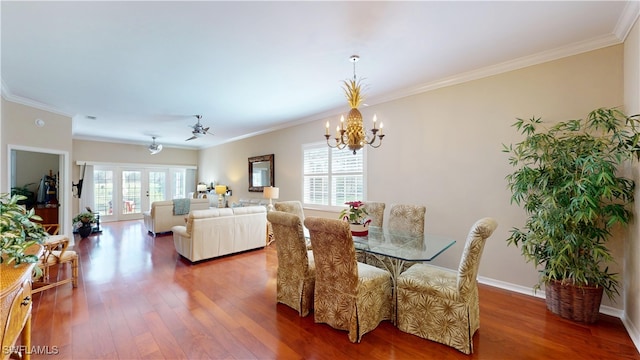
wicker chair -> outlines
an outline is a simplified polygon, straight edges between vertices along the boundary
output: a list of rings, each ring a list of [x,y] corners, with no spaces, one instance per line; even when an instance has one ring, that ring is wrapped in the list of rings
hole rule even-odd
[[[277,302],[284,304],[298,311],[300,316],[304,317],[308,315],[313,305],[313,298],[315,279],[315,265],[312,251],[306,249],[306,242],[304,237],[301,219],[296,215],[278,211],[267,212],[267,218],[272,225],[274,234],[278,240],[276,243],[278,263],[277,278]]]
[[[78,284],[78,268],[79,258],[76,252],[68,249],[69,243],[69,238],[64,235],[58,235],[59,231],[59,225],[55,224],[44,224],[43,229],[53,235],[47,236],[43,244],[44,250],[37,264],[42,270],[42,277],[34,280],[32,293],[35,293],[68,283],[72,283],[72,287],[76,288]],[[71,276],[61,279],[59,273],[56,274],[57,279],[51,282],[51,267],[61,265],[71,263]]]
[[[453,347],[466,354],[473,353],[473,345],[472,338],[479,326],[479,301],[477,283],[478,268],[486,239],[493,233],[497,226],[495,220],[487,217],[476,222],[472,227],[467,238],[459,266],[458,272],[449,271],[424,264],[417,264],[412,266],[398,277],[397,282],[398,299],[397,316],[397,325],[400,330],[412,334]]]
[[[375,329],[381,321],[390,319],[392,307],[391,274],[384,270],[365,264],[356,261],[355,250],[348,223],[341,220],[315,217],[307,217],[304,222],[310,233],[316,267],[316,279],[314,297],[314,322],[319,323],[325,323],[336,329],[347,330],[350,342],[359,342],[364,334]]]

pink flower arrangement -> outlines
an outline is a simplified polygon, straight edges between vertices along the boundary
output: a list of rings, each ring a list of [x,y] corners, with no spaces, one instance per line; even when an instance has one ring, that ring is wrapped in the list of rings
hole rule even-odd
[[[340,214],[340,218],[353,224],[364,224],[366,221],[367,211],[362,207],[363,203],[360,201],[351,201],[344,204],[349,205],[349,209],[343,209]]]

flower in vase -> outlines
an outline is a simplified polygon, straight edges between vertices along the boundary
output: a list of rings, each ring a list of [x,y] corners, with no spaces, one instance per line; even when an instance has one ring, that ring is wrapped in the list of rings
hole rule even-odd
[[[350,207],[342,210],[340,214],[340,218],[352,224],[364,224],[367,220],[367,214],[366,210],[362,207],[363,203],[360,201],[352,201],[344,203]]]

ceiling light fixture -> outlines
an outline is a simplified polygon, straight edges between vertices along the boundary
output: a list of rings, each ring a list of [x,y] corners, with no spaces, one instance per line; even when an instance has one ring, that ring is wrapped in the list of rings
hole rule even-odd
[[[150,146],[149,144],[148,150],[150,151],[151,155],[153,155],[157,154],[161,152],[163,148],[163,145],[159,144],[156,144],[155,139],[156,139],[155,135],[153,138],[152,136],[153,142]]]
[[[346,130],[344,116],[341,116],[340,125],[336,127],[336,132],[335,143],[333,146],[330,141],[330,124],[328,120],[326,123],[326,129],[325,136],[328,146],[332,148],[344,149],[346,147],[353,151],[353,155],[366,144],[374,148],[381,146],[382,139],[385,135],[382,132],[383,125],[381,122],[379,128],[377,128],[377,118],[375,113],[373,117],[373,127],[371,130],[372,136],[368,138],[363,122],[362,115],[357,108],[364,99],[362,91],[361,79],[356,78],[355,64],[359,61],[359,55],[352,55],[348,60],[353,63],[353,72],[354,70],[353,80],[347,80],[343,81],[345,94],[351,109],[348,114],[347,119]],[[376,138],[376,134],[379,141],[375,144]]]

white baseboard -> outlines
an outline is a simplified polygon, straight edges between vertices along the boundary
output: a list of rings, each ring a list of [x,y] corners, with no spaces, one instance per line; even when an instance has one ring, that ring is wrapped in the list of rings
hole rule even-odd
[[[621,319],[628,333],[635,345],[639,352],[640,352],[640,331],[636,328],[632,322],[631,323],[625,315]]]
[[[493,279],[484,277],[478,277],[478,282],[487,285],[519,293],[544,299],[545,297],[545,293],[543,290],[539,290],[535,291],[532,287],[526,287]],[[600,313],[616,317],[622,319],[624,314],[622,310],[607,306],[602,305],[600,308]]]

